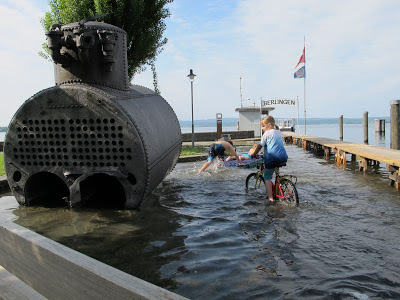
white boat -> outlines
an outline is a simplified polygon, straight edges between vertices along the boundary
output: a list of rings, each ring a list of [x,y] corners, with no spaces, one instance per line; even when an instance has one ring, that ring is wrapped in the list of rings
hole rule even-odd
[[[280,119],[275,119],[276,124],[282,132],[283,131],[289,131],[294,132],[295,130],[295,120],[294,118],[286,119],[282,119],[278,118]]]
[[[254,130],[254,137],[260,137],[261,133],[260,120],[264,117],[270,114],[271,111],[275,109],[274,107],[270,106],[263,106],[261,111],[260,107],[255,106],[246,107],[236,108],[235,112],[239,112],[239,121],[237,125],[237,130],[243,131]],[[286,119],[276,118],[275,120],[277,125],[281,131],[290,131],[295,132],[295,119],[293,118]]]

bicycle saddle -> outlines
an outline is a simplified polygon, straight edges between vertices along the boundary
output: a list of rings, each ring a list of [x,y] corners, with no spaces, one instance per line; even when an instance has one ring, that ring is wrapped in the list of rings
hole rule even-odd
[[[284,163],[279,163],[274,166],[276,167],[281,167],[286,166],[286,162],[282,162]]]

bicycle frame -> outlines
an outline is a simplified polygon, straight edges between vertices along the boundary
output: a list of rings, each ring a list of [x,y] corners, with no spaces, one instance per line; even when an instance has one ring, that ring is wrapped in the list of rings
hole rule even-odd
[[[263,162],[260,166],[260,170],[257,173],[257,175],[255,185],[256,189],[261,183],[261,181],[264,185],[264,182],[259,178],[263,176],[263,172],[265,168],[264,164]]]
[[[290,175],[285,175],[281,176],[279,171],[279,167],[275,169],[275,180],[272,184],[272,188],[273,196],[274,196],[280,199],[284,199],[285,198],[280,182],[285,179],[291,179],[295,179],[295,184],[297,181],[297,177]],[[263,162],[260,167],[260,169],[257,173],[257,176],[255,186],[259,186],[260,183],[261,185],[261,181],[260,176],[263,176],[263,172],[265,168],[265,166]]]
[[[273,195],[277,197],[278,198],[283,199],[284,197],[280,182],[281,178],[279,172],[279,168],[275,168],[275,182],[273,183],[272,184]]]
[[[278,168],[287,164],[280,164],[275,169],[275,179],[273,182],[271,179],[272,191],[273,197],[277,200],[281,200],[286,203],[295,203],[297,207],[299,203],[298,197],[298,193],[295,185],[297,182],[297,177],[292,175],[281,175]],[[249,191],[250,188],[256,190],[261,187],[261,183],[265,184],[264,175],[265,166],[263,163],[258,167],[259,169],[257,172],[249,174],[246,179],[246,191]]]
[[[263,172],[261,170],[257,172],[256,180],[255,183],[254,188],[259,188],[262,182],[263,186],[264,184],[263,180],[261,180],[262,175],[263,177]]]

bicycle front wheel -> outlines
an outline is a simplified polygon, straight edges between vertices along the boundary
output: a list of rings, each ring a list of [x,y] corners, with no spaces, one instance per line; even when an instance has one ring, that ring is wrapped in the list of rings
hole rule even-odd
[[[291,181],[287,179],[284,179],[280,181],[283,197],[282,201],[289,205],[294,206],[298,206],[299,204],[299,199],[297,190],[295,184]]]
[[[253,191],[258,189],[263,186],[265,186],[264,183],[264,179],[262,175],[258,175],[258,173],[252,173],[248,175],[246,179],[246,191]]]

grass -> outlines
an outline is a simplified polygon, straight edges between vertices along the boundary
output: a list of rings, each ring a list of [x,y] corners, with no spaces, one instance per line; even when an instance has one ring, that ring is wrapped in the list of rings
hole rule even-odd
[[[2,151],[0,154],[0,176],[5,175],[4,160],[4,154]]]
[[[190,146],[182,146],[182,148],[180,156],[185,156],[203,154],[207,154],[207,147],[201,146],[196,146],[193,148]],[[5,175],[4,160],[4,154],[2,151],[0,154],[0,176]]]
[[[180,156],[185,156],[203,154],[207,154],[207,148],[203,146],[196,146],[193,148],[190,146],[182,146],[182,148]],[[4,160],[4,154],[2,151],[0,154],[0,176],[5,175]]]
[[[182,146],[180,157],[181,156],[197,155],[202,154],[207,154],[207,151],[208,147],[200,146],[196,146],[193,148],[190,146]]]

